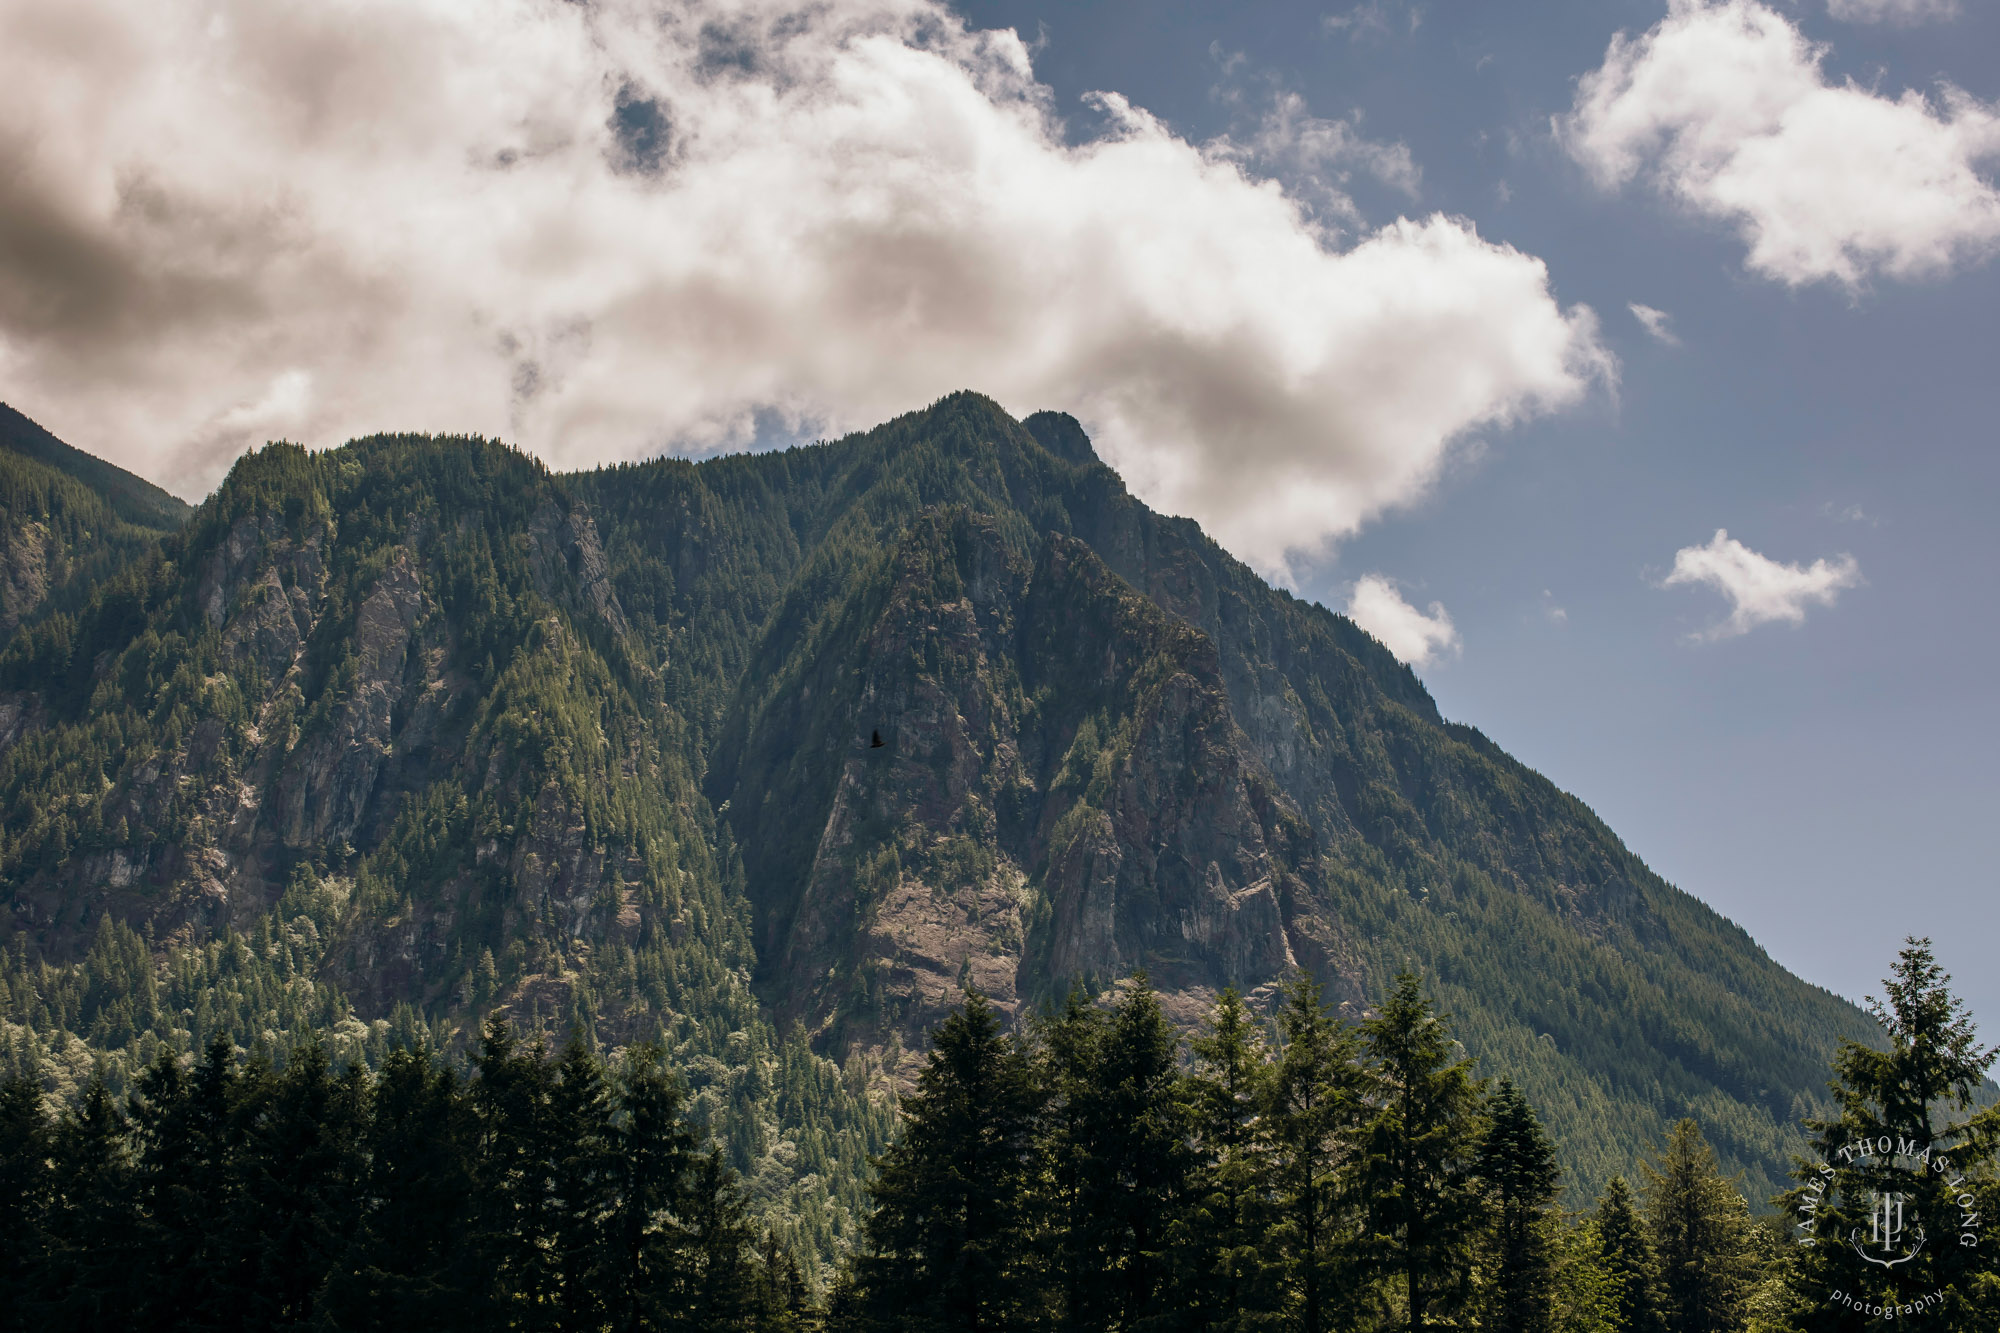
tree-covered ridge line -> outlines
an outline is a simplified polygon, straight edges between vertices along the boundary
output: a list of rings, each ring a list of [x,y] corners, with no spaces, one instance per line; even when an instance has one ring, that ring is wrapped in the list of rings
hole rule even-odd
[[[98,1078],[55,1111],[33,1080],[0,1081],[0,1329],[522,1328],[602,1333],[682,1329],[854,1333],[1207,1333],[1223,1330],[1372,1333],[1475,1328],[1501,1333],[1859,1333],[1889,1308],[1954,1333],[1990,1328],[2000,1309],[2000,1261],[1990,1244],[1919,1246],[1908,1267],[1865,1262],[1839,1237],[1864,1233],[1887,1179],[1852,1175],[1825,1189],[1821,1156],[1799,1158],[1784,1213],[1757,1221],[1693,1119],[1681,1119],[1640,1162],[1637,1191],[1615,1176],[1588,1208],[1562,1209],[1557,1148],[1512,1080],[1479,1077],[1419,980],[1406,972],[1358,1025],[1340,1020],[1310,977],[1293,976],[1272,1015],[1225,991],[1192,1040],[1171,1022],[1142,974],[1098,1002],[1078,993],[1011,1030],[977,990],[945,1019],[868,1190],[865,1225],[821,1288],[786,1236],[752,1214],[758,1183],[734,1176],[657,1047],[633,1047],[606,1062],[575,1028],[559,1053],[494,1019],[463,1060],[400,1044],[372,1072],[310,1039],[274,1059],[216,1038],[194,1058],[162,1050],[119,1098]],[[2000,1203],[2000,1108],[1973,1109],[1996,1051],[1980,1048],[1926,941],[1908,941],[1876,1013],[1890,1037],[1882,1051],[1850,1043],[1834,1061],[1835,1116],[1811,1125],[1819,1154],[1874,1135],[1925,1143],[1954,1160],[1926,1198],[1898,1195],[1918,1219]]]
[[[1417,678],[1347,620],[1273,590],[1185,522],[1147,511],[1064,416],[1013,418],[964,393],[865,433],[773,454],[651,463],[562,476],[491,440],[383,435],[319,453],[279,444],[247,456],[187,524],[0,648],[0,880],[8,905],[7,1057],[55,1082],[134,1077],[158,1044],[192,1054],[216,1031],[279,1050],[313,1033],[365,1063],[420,1030],[443,1049],[467,1050],[489,1016],[582,1029],[608,1049],[657,1042],[716,1110],[715,1133],[746,1178],[782,1170],[829,1192],[821,1255],[852,1227],[868,1155],[887,1134],[889,1066],[909,1071],[964,974],[1007,973],[1015,1006],[1144,966],[1190,1022],[1225,984],[1269,994],[1288,945],[1354,1018],[1405,964],[1431,977],[1469,1052],[1515,1079],[1557,1132],[1573,1200],[1622,1172],[1683,1113],[1699,1116],[1724,1159],[1769,1194],[1840,1037],[1867,1032],[1866,1016],[1782,971],[1738,929],[1652,875],[1583,807],[1467,728],[1443,723]],[[1185,923],[1163,893],[1174,873],[1217,922],[1230,902],[1277,903],[1250,948],[1166,949]],[[855,746],[901,765],[862,805],[841,794]],[[1151,793],[1182,794],[1175,823],[1146,824]],[[982,591],[1002,566],[1028,570],[999,606]],[[1090,627],[1053,647],[1024,636],[1033,624]],[[913,573],[888,602],[872,597],[898,559]],[[788,708],[823,745],[784,747]],[[803,896],[819,935],[781,930]],[[1114,629],[1133,652],[1091,657]]]
[[[115,517],[124,522],[158,532],[172,531],[192,514],[192,507],[146,479],[65,443],[10,406],[0,402],[0,452],[35,463],[71,479],[101,499]]]
[[[0,403],[0,644],[23,622],[55,609],[72,608],[88,596],[93,586],[144,555],[161,536],[177,527],[190,510],[172,497],[159,492],[159,506],[121,489],[106,490],[91,483],[102,480],[85,467],[66,469],[52,451],[68,448],[48,438],[52,450],[35,450],[37,430]],[[119,474],[138,487],[146,484],[127,474]]]

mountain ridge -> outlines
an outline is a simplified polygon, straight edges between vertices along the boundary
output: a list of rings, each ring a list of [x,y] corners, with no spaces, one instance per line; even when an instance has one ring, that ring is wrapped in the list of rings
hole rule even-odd
[[[288,1022],[344,1031],[356,1056],[394,1040],[460,1041],[484,1013],[585,1027],[610,1044],[663,1033],[741,1168],[778,1196],[817,1189],[836,1200],[806,1224],[824,1247],[885,1124],[873,1086],[908,1069],[924,1032],[961,980],[980,981],[1020,1013],[1080,980],[1099,990],[1142,965],[1186,1021],[1225,983],[1255,992],[1301,961],[1356,1015],[1405,962],[1424,969],[1473,1053],[1524,1085],[1565,1147],[1575,1192],[1590,1192],[1682,1112],[1698,1115],[1756,1195],[1771,1191],[1838,1038],[1873,1034],[1860,1010],[1784,972],[1741,929],[1652,874],[1585,806],[1439,710],[1414,674],[1347,619],[1269,586],[1184,520],[1155,514],[1130,495],[1072,419],[1045,412],[1016,423],[988,399],[960,393],[856,436],[780,452],[557,473],[487,440],[379,436],[316,453],[281,445],[247,455],[189,522],[77,608],[28,624],[0,654],[0,875],[14,916],[7,1041],[55,1068],[64,1033],[129,1053],[259,1018],[264,971],[300,980]],[[141,953],[177,999],[146,999]]]

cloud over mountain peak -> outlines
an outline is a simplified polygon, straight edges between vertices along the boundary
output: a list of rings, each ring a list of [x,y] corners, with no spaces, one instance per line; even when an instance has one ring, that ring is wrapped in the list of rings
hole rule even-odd
[[[1610,370],[1589,311],[1558,304],[1542,263],[1445,216],[1397,222],[1342,245],[1321,234],[1299,202],[1218,147],[1188,142],[1114,92],[1100,95],[1101,131],[1072,142],[1013,31],[981,32],[927,0],[843,0],[802,11],[772,3],[510,0],[474,9],[437,0],[271,7],[248,0],[82,0],[0,14],[0,162],[12,185],[0,203],[0,361],[20,398],[63,433],[197,492],[244,446],[278,435],[323,445],[373,429],[477,430],[514,439],[556,464],[747,445],[760,428],[834,433],[969,385],[1019,410],[1073,410],[1143,495],[1201,520],[1238,553],[1272,571],[1424,491],[1466,433],[1564,407]]]

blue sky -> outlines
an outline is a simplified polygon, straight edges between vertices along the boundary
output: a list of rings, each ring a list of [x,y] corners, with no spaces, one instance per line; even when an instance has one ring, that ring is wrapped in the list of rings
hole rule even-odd
[[[1321,5],[1107,4],[1075,7],[1006,0],[965,5],[975,22],[1038,34],[1037,72],[1067,105],[1087,88],[1116,87],[1198,139],[1230,128],[1229,86],[1271,79],[1327,118],[1360,113],[1366,134],[1407,145],[1423,176],[1418,207],[1467,215],[1488,236],[1544,258],[1560,299],[1594,306],[1621,365],[1616,396],[1487,437],[1485,451],[1412,507],[1373,523],[1300,580],[1302,591],[1339,609],[1355,576],[1378,571],[1400,582],[1410,602],[1445,606],[1462,646],[1419,669],[1448,716],[1472,723],[1588,803],[1660,872],[1734,918],[1798,974],[1855,998],[1874,991],[1904,933],[1929,934],[1978,1016],[2000,1014],[2000,875],[1992,847],[2000,822],[2000,699],[1994,690],[2000,563],[2000,265],[1972,260],[1923,279],[1789,285],[1750,273],[1734,229],[1642,190],[1599,190],[1555,140],[1549,122],[1571,110],[1577,77],[1599,66],[1615,32],[1645,32],[1665,14],[1657,2],[1380,5],[1384,28],[1329,30]],[[1818,4],[1782,10],[1833,51],[1827,69],[1888,93],[1949,81],[1984,100],[2000,96],[2000,11],[1975,5],[1954,20],[1902,25],[1835,23]],[[1656,587],[1678,551],[1719,529],[1788,564],[1851,552],[1866,582],[1796,625],[1773,623],[1718,642],[1691,639],[1728,610],[1715,590]],[[1633,301],[1667,311],[1678,346],[1651,339],[1626,309]],[[1363,180],[1356,191],[1374,219],[1413,205]]]
[[[1049,4],[1026,0],[829,0],[806,13],[777,0],[346,0],[277,8],[256,0],[0,1],[0,396],[69,440],[198,498],[243,449],[280,436],[326,447],[369,430],[477,431],[519,443],[560,468],[668,452],[698,455],[868,426],[960,387],[1078,414],[1137,491],[1305,594],[1355,613],[1416,664],[1443,706],[1586,800],[1660,872],[1739,921],[1794,971],[1857,999],[1876,985],[1905,933],[1930,934],[1978,1014],[2000,1014],[1993,815],[1996,421],[2000,335],[2000,11],[1964,0],[1600,0],[1587,4]]]

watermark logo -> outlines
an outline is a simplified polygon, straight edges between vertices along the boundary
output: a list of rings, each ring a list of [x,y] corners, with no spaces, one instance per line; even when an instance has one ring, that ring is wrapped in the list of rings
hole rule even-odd
[[[1850,1241],[1857,1254],[1866,1262],[1892,1268],[1907,1262],[1921,1252],[1927,1238],[1922,1226],[1914,1227],[1914,1241],[1907,1249],[1900,1248],[1906,1231],[1904,1214],[1906,1194],[1870,1191],[1870,1236],[1864,1245],[1858,1227],[1851,1232]],[[1880,1254],[1871,1252],[1879,1248]]]
[[[1929,1314],[1944,1305],[1947,1288],[1937,1280],[1958,1265],[1936,1252],[1943,1246],[1972,1251],[1981,1245],[1983,1222],[1972,1186],[1945,1151],[1926,1141],[1897,1135],[1849,1141],[1807,1179],[1798,1210],[1797,1241],[1803,1246],[1839,1245],[1864,1266],[1843,1265],[1856,1290],[1831,1290],[1825,1303],[1888,1322]],[[1929,1251],[1932,1257],[1924,1263],[1915,1262]],[[1826,1226],[1836,1216],[1842,1223]]]

